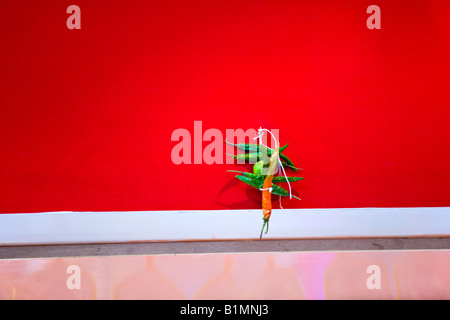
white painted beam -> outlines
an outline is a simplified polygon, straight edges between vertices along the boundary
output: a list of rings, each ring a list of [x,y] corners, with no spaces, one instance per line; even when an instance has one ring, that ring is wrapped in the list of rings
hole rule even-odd
[[[119,212],[56,212],[13,214],[0,214],[0,246],[15,245],[69,244],[96,243],[115,243],[145,241],[231,240],[244,239],[258,239],[262,224],[262,210],[209,210],[207,211],[141,211]],[[328,209],[295,209],[273,210],[268,233],[262,236],[267,239],[296,239],[317,238],[408,237],[450,236],[450,207],[421,207],[419,208],[350,208]]]

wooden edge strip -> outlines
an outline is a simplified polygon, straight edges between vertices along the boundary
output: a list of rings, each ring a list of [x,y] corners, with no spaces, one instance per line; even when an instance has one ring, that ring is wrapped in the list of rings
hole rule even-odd
[[[50,245],[1,246],[0,247],[0,259],[58,258],[67,257],[82,257],[132,255],[156,255],[197,254],[278,252],[302,252],[325,251],[361,251],[384,250],[450,250],[450,237],[414,237],[412,238],[361,238],[339,239],[305,239],[271,240],[194,241],[172,242],[149,242],[115,243],[72,244]]]

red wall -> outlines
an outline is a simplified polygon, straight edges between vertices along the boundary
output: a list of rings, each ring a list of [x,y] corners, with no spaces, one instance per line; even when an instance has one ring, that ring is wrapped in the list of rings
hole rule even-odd
[[[302,170],[306,180],[292,185],[303,201],[283,201],[286,208],[449,206],[450,156],[449,116],[450,96],[450,3],[442,1],[259,1],[73,1],[4,1],[0,5],[0,212],[32,212],[58,210],[143,210],[260,208],[260,193],[235,181],[228,169],[250,170],[250,166],[226,165],[174,165],[171,160],[172,131],[184,127],[193,133],[194,120],[203,121],[203,131],[210,128],[227,129],[266,127],[280,130],[281,144],[290,142],[286,153]],[[366,28],[367,7],[376,3],[381,9],[381,31]],[[81,7],[81,30],[68,30],[66,9],[71,3]]]

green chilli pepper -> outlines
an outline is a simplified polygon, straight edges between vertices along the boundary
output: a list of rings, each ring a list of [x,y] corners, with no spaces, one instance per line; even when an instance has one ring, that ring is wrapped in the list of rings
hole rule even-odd
[[[259,161],[264,158],[258,153],[243,153],[241,154],[236,155],[226,154],[227,155],[232,156],[235,158],[234,159],[247,161],[251,163],[255,163]],[[294,165],[293,167],[292,161],[289,160],[291,164],[290,164],[283,160],[281,160],[282,165],[291,168],[296,172],[298,171],[298,167],[297,169]],[[286,155],[285,158],[287,158]],[[268,156],[267,159],[269,159]]]
[[[302,177],[287,177],[287,180],[285,176],[274,176],[273,178],[273,182],[285,183],[289,181],[290,182],[294,182],[302,180],[304,180],[304,178]],[[239,173],[243,175],[248,178],[254,179],[258,179],[262,180],[263,178],[263,176],[259,174],[246,172],[232,170],[228,170],[228,172],[232,172]]]
[[[290,195],[288,191],[285,189],[273,183],[272,184],[272,193],[276,195],[287,196],[289,196]],[[293,195],[291,196],[296,199],[301,200],[301,199]]]
[[[259,161],[261,157],[259,154],[260,153],[241,153],[243,154],[231,155],[235,158],[233,159],[242,160],[253,162],[254,161],[255,163]]]
[[[226,143],[232,146],[238,147],[240,150],[256,152],[259,153],[260,151],[260,149],[267,149],[267,153],[269,157],[272,154],[273,150],[274,149],[268,148],[266,148],[266,147],[259,144],[246,144],[242,143],[236,144],[231,143],[226,140],[225,141]],[[286,145],[280,148],[279,151],[280,152],[281,152],[287,148],[288,144],[286,144]]]
[[[238,175],[234,176],[239,179],[241,181],[249,185],[250,185],[259,190],[261,188],[262,188],[262,182],[256,179],[251,179],[253,178]]]
[[[247,173],[250,176],[241,176],[237,175],[234,177],[238,178],[241,181],[247,184],[252,186],[258,190],[263,187],[263,181],[258,178],[259,179],[254,179],[250,177],[255,175],[250,173]],[[271,193],[275,195],[285,196],[289,196],[289,192],[285,189],[273,183],[272,184],[272,191]],[[301,200],[301,199],[293,195],[291,196],[296,199]]]
[[[226,172],[230,172],[239,173],[243,175],[243,176],[254,180],[261,180],[262,176],[254,173],[238,171],[234,170],[229,170]]]
[[[300,180],[304,180],[304,178],[302,177],[287,177],[287,180],[285,176],[274,176],[273,178],[273,182],[282,182],[280,183],[289,182],[295,182]]]
[[[297,169],[294,164],[288,157],[283,154],[280,153],[279,155],[281,159],[286,160],[284,161],[288,164],[287,166],[291,168],[296,172],[297,172]]]

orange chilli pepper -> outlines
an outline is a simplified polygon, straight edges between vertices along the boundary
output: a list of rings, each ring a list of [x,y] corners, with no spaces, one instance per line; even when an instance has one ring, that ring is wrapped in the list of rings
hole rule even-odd
[[[262,190],[262,200],[263,220],[263,224],[260,236],[260,240],[262,238],[262,234],[265,226],[267,225],[265,234],[268,232],[269,222],[271,214],[272,209],[272,205],[271,194],[273,177],[275,173],[276,167],[277,169],[279,150],[279,145],[277,145],[275,150],[272,154],[270,159],[268,171],[265,177]]]

